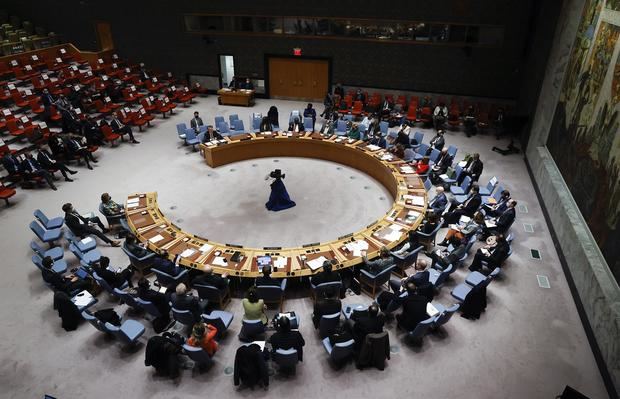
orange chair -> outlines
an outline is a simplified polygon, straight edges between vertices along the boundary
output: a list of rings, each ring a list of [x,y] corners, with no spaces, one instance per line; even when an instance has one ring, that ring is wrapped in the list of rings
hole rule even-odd
[[[419,119],[423,124],[428,125],[432,123],[433,121],[432,115],[432,111],[431,107],[423,107],[421,111],[420,119]]]
[[[345,102],[348,109],[351,109],[352,107],[353,100],[353,96],[348,94],[344,96],[344,102]]]
[[[16,194],[16,192],[14,189],[4,186],[4,185],[1,181],[0,184],[0,199],[3,199],[5,202],[7,207],[10,206],[9,199],[10,198]]]
[[[101,129],[102,133],[104,137],[104,141],[109,142],[113,148],[116,144],[116,141],[122,137],[118,134],[113,132],[111,127],[110,126],[106,124],[102,124]]]
[[[38,115],[42,114],[46,111],[44,107],[40,102],[39,98],[34,98],[30,100],[29,101],[29,105],[32,111],[33,112]]]
[[[107,108],[101,100],[95,100],[94,103],[94,105],[97,111],[98,112],[104,115],[106,115],[112,112],[112,109],[108,107]]]
[[[140,103],[145,110],[150,113],[157,110],[157,106],[153,104],[149,98],[148,97],[144,97],[146,98],[141,99]]]
[[[458,109],[458,106],[454,106],[453,108],[452,105],[448,115],[448,120],[447,120],[449,127],[456,130],[460,125],[460,113]]]
[[[412,104],[410,104],[407,112],[406,119],[409,121],[417,121],[417,106],[415,107],[412,106]]]
[[[363,109],[362,111],[363,103],[360,101],[356,101],[353,103],[353,107],[351,111],[352,115],[358,116],[363,114]]]
[[[57,106],[51,105],[50,108],[50,112],[49,117],[50,121],[55,122],[57,122],[61,120],[62,118],[61,114],[58,111],[56,107]]]
[[[12,136],[20,137],[24,135],[25,131],[24,129],[18,126],[16,118],[11,120],[6,120],[8,130]]]

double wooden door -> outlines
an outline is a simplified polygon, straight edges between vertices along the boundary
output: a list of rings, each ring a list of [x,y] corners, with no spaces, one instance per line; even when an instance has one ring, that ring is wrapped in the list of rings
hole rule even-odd
[[[297,58],[286,58],[272,57],[268,59],[269,69],[269,96],[293,99],[321,101],[324,97],[328,89],[329,75],[329,64],[327,60],[320,60]]]

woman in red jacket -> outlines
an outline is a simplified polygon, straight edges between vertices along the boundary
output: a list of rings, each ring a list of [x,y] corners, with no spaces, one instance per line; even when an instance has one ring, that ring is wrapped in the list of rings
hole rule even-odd
[[[196,323],[192,329],[192,333],[188,340],[187,339],[187,344],[196,347],[200,347],[204,350],[211,356],[216,352],[218,348],[218,344],[214,339],[217,333],[217,328],[209,324],[203,323]]]
[[[424,156],[420,161],[416,162],[415,167],[416,173],[419,175],[426,175],[428,172],[430,167],[429,162],[430,160],[428,156]]]

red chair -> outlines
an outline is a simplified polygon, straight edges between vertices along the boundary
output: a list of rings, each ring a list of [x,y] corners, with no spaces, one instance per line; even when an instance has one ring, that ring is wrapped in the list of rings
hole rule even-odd
[[[406,109],[407,105],[407,101],[406,96],[402,95],[399,95],[397,99],[396,104],[400,104],[401,105],[401,109]]]
[[[140,103],[145,110],[150,113],[151,112],[157,111],[157,106],[153,104],[149,98],[148,97],[144,97],[146,98],[141,99]]]
[[[363,109],[362,111],[363,105],[364,104],[360,101],[356,101],[353,103],[353,107],[351,111],[351,114],[357,116],[363,114]]]
[[[10,206],[9,199],[9,198],[13,197],[16,193],[16,190],[13,189],[5,186],[1,181],[0,183],[0,199],[3,199],[5,202],[7,207]]]
[[[30,100],[29,101],[29,105],[32,111],[33,112],[38,115],[42,114],[46,111],[45,110],[44,106],[40,103],[40,99],[38,98],[34,98]]]
[[[172,107],[167,106],[163,101],[158,99],[159,100],[155,100],[154,104],[156,107],[156,111],[162,113],[162,116],[165,120],[166,116],[166,112],[171,112],[172,108]]]
[[[102,114],[107,115],[112,112],[112,109],[105,106],[101,100],[95,100],[94,103],[93,103],[97,111],[98,112]]]
[[[417,107],[418,106],[414,107],[410,103],[406,117],[407,120],[409,121],[413,121],[413,122],[417,121]]]
[[[195,82],[192,86],[192,92],[202,96],[206,96],[209,89],[201,87],[201,85],[197,82]]]
[[[449,127],[455,130],[460,126],[460,113],[458,107],[459,106],[455,106],[450,109],[448,116],[448,123]]]
[[[345,95],[344,100],[348,109],[352,109],[353,97],[352,95]]]
[[[142,107],[138,110],[139,116],[139,118],[142,119],[146,120],[147,124],[147,126],[150,126],[150,121],[154,120],[155,117],[149,113],[148,113],[144,107]]]
[[[165,96],[163,98],[163,102],[166,106],[170,108],[170,113],[172,114],[175,112],[173,111],[176,107],[176,104],[173,103],[169,97]]]
[[[62,118],[61,114],[58,111],[55,105],[50,105],[50,109],[49,120],[53,122],[57,122],[61,120]]]
[[[142,127],[149,122],[145,119],[141,118],[141,115],[137,112],[132,112],[130,113],[131,119],[131,125],[139,127],[139,131],[142,132]]]
[[[117,110],[117,115],[119,120],[125,125],[130,125],[132,121],[131,112],[128,107],[124,109],[121,109]]]
[[[127,88],[126,88],[122,90],[123,97],[123,101],[124,101],[131,104],[135,103],[140,100],[139,99],[138,97],[134,95],[134,93]]]
[[[16,90],[11,91],[11,97],[16,105],[20,108],[24,108],[28,106],[28,101],[25,100],[20,92],[16,89]]]
[[[101,129],[102,133],[104,137],[104,141],[109,142],[114,148],[116,141],[122,137],[118,134],[113,132],[110,126],[106,124],[102,124]]]
[[[24,129],[18,126],[17,121],[18,120],[13,119],[11,120],[7,120],[7,127],[9,131],[12,136],[20,137],[24,135],[25,131]]]
[[[158,93],[166,86],[156,80],[158,79],[154,77],[152,80],[148,80],[145,82],[145,86],[147,90],[151,93]]]
[[[432,111],[431,107],[423,107],[421,111],[421,113],[419,121],[426,125],[432,124],[433,120],[432,115]]]

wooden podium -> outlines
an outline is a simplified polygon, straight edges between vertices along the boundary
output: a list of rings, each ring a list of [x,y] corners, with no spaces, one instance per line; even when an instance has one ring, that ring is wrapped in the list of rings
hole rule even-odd
[[[232,90],[227,88],[223,88],[217,91],[218,97],[218,101],[220,105],[240,105],[248,107],[254,105],[254,90],[244,90],[246,89]]]

